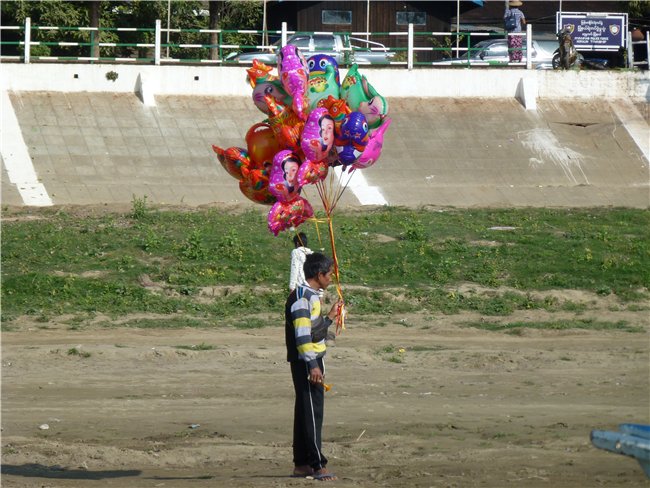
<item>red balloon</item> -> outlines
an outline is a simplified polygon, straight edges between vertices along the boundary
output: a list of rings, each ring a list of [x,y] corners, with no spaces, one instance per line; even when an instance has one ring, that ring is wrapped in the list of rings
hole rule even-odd
[[[283,149],[277,140],[271,127],[266,123],[262,122],[254,125],[248,130],[245,138],[250,159],[259,165],[263,165],[266,163],[271,163],[275,154]]]
[[[224,149],[214,145],[212,147],[224,169],[232,176],[238,180],[242,178],[242,168],[249,167],[251,162],[246,150],[242,148],[232,147]]]

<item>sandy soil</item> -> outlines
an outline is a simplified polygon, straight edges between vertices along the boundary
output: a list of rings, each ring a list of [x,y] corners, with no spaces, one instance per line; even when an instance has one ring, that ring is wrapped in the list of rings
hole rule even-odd
[[[540,331],[526,328],[518,335],[481,331],[463,326],[466,321],[481,318],[472,314],[445,316],[416,315],[355,319],[353,312],[347,328],[328,351],[327,380],[334,388],[327,393],[324,438],[331,469],[340,477],[337,486],[364,487],[649,487],[636,460],[593,448],[588,437],[592,429],[614,430],[622,422],[649,423],[649,312],[613,311],[610,303],[600,302],[580,317],[627,321],[644,326],[646,333],[587,331]],[[2,487],[296,487],[312,485],[318,481],[290,478],[292,391],[281,326],[247,331],[226,328],[169,330],[85,327],[72,331],[63,319],[44,324],[21,319],[14,330],[2,334]],[[551,315],[538,311],[520,312],[502,320],[544,321]],[[176,347],[209,344],[214,350],[193,350]],[[81,355],[68,354],[74,347]]]

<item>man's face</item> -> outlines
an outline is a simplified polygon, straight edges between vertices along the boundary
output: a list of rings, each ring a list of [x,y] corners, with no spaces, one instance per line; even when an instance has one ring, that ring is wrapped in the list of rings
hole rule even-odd
[[[333,268],[329,268],[331,269],[326,273],[319,273],[317,279],[320,288],[324,290],[331,284],[332,280]]]

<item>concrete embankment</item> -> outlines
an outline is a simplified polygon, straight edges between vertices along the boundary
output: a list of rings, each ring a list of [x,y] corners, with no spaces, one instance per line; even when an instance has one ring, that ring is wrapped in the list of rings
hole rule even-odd
[[[648,160],[650,79],[647,72],[542,72],[513,69],[477,70],[385,70],[361,68],[375,88],[389,99],[392,120],[380,161],[353,176],[343,202],[348,205],[382,204],[414,206],[624,206],[646,208],[650,203],[650,182]],[[265,117],[252,103],[243,67],[72,65],[4,65],[2,72],[2,203],[12,205],[88,204],[129,204],[135,196],[156,203],[196,205],[215,203],[254,205],[242,196],[235,180],[220,167],[210,145],[243,147],[246,130]],[[114,82],[105,77],[111,70],[119,75]]]

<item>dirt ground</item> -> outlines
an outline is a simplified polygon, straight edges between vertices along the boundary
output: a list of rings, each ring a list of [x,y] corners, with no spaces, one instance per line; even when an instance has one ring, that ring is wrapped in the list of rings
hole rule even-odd
[[[328,349],[326,379],[334,388],[326,394],[324,449],[341,487],[650,487],[636,460],[594,448],[588,439],[591,429],[614,430],[622,422],[649,423],[649,312],[612,307],[611,298],[590,296],[590,310],[579,317],[611,321],[622,320],[644,327],[645,333],[579,330],[559,331],[524,329],[521,334],[481,331],[462,325],[479,315],[406,315],[358,319],[351,310],[347,328]],[[292,386],[284,349],[283,327],[243,330],[227,328],[170,330],[85,327],[73,331],[63,318],[45,324],[22,319],[2,336],[2,487],[302,487],[320,482],[291,477]],[[499,320],[542,321],[570,314],[527,310]],[[215,347],[208,350],[178,348],[201,344]]]

